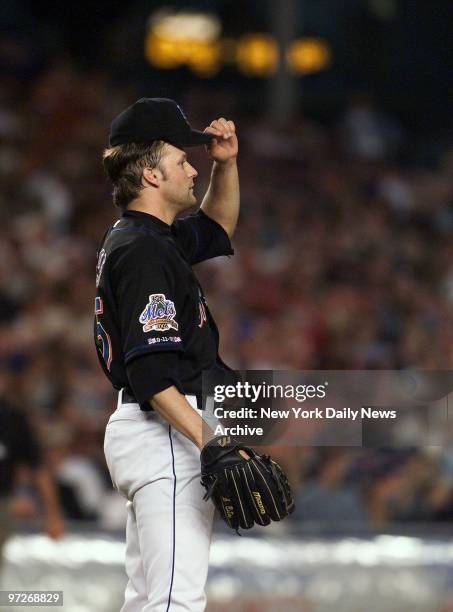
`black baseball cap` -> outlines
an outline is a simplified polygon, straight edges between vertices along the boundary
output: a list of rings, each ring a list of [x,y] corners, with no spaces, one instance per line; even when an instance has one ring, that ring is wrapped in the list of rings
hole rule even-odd
[[[157,140],[161,140],[180,147],[190,147],[209,143],[215,136],[191,128],[183,111],[175,101],[167,98],[141,98],[117,116],[111,124],[109,140],[110,147],[130,143],[150,143]]]

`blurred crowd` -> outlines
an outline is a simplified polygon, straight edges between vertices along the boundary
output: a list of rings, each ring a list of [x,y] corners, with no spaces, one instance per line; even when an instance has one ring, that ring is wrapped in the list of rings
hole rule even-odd
[[[194,126],[202,128],[222,114],[234,118],[240,139],[241,219],[234,239],[235,257],[215,259],[198,267],[199,276],[220,329],[222,358],[233,367],[251,369],[453,369],[453,248],[453,149],[443,148],[429,167],[409,162],[413,134],[364,95],[356,95],[329,126],[304,117],[288,126],[275,126],[265,119],[242,116],[233,93],[216,92],[207,99],[194,90],[182,101]],[[120,214],[113,207],[100,160],[111,119],[138,96],[132,88],[115,88],[104,73],[81,74],[62,60],[29,79],[9,77],[0,84],[0,394],[27,411],[45,449],[47,460],[56,477],[66,517],[116,527],[122,518],[104,466],[102,443],[105,423],[115,406],[115,394],[101,372],[93,346],[92,326],[96,248],[106,229]],[[300,503],[294,521],[321,523],[328,527],[343,521],[379,528],[395,521],[427,521],[453,518],[453,448],[446,447],[395,451],[339,448],[281,449],[280,457],[295,484]],[[191,151],[189,159],[198,170],[197,189],[200,200],[209,180],[209,161],[202,149]]]

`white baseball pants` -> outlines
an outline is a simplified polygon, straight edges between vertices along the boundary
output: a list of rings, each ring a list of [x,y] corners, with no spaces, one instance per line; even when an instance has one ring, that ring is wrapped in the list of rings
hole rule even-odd
[[[173,428],[155,412],[141,412],[137,404],[123,404],[120,391],[117,410],[111,416],[106,429],[104,448],[107,463],[114,487],[127,499],[126,554],[126,571],[129,579],[121,612],[204,612],[206,604],[205,586],[207,577],[214,508],[213,503],[203,501],[204,490],[200,482],[200,466],[199,451],[193,443]],[[186,396],[196,411],[196,397]]]

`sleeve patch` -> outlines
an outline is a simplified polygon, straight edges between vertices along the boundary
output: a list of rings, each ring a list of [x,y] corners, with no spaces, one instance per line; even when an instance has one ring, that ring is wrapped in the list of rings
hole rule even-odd
[[[171,336],[167,337],[156,337],[148,338],[148,345],[163,344],[169,344],[169,345],[182,342],[182,339],[178,336]]]
[[[98,287],[99,286],[102,273],[104,265],[106,261],[106,250],[102,249],[99,254],[96,269],[96,287]]]
[[[178,324],[174,319],[176,312],[175,306],[173,301],[166,299],[165,294],[150,294],[148,303],[140,315],[139,320],[140,323],[143,327],[143,332],[146,333],[152,331],[166,331],[171,329],[178,330]]]

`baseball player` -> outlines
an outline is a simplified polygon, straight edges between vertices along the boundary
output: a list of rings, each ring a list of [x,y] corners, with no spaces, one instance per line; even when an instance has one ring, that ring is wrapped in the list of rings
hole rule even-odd
[[[203,132],[191,129],[181,108],[172,99],[142,98],[116,117],[111,125],[109,144],[103,155],[104,168],[113,186],[113,201],[122,211],[122,217],[107,231],[99,251],[97,264],[94,333],[101,366],[118,393],[118,404],[106,427],[105,454],[113,484],[127,498],[126,565],[128,580],[122,612],[202,612],[205,608],[205,589],[214,505],[203,500],[204,489],[200,483],[200,450],[202,446],[202,371],[227,368],[218,355],[219,335],[201,287],[192,269],[193,264],[218,256],[234,254],[229,241],[235,229],[239,212],[238,145],[234,123],[223,118],[215,119]],[[193,191],[197,173],[187,158],[186,147],[205,145],[213,163],[210,183],[199,211],[175,222],[176,215],[197,204]]]

